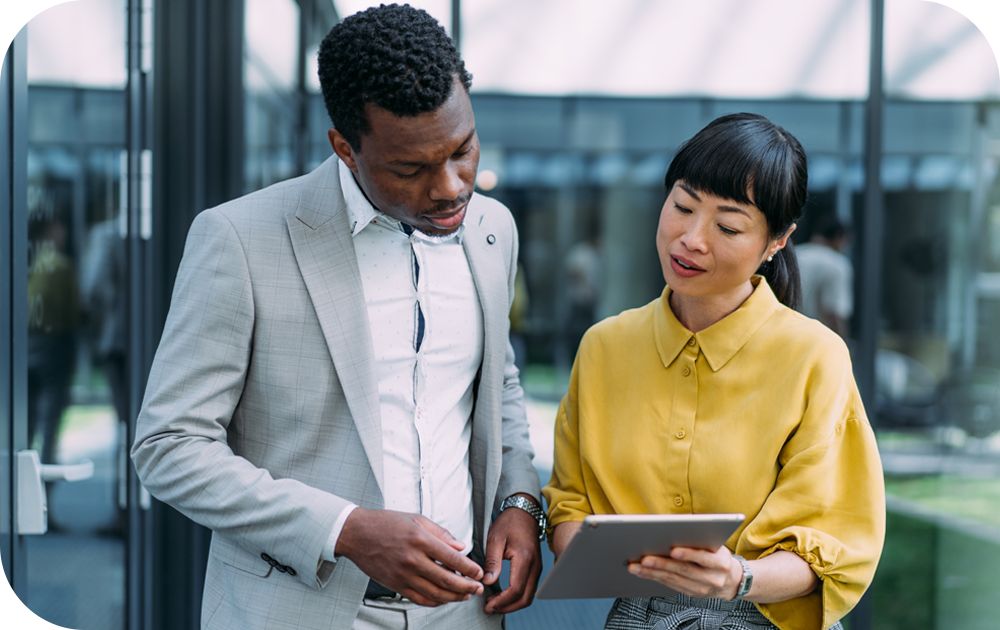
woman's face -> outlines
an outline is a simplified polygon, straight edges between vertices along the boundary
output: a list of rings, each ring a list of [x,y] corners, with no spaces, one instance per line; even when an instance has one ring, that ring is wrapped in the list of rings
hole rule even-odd
[[[765,216],[756,206],[737,202],[693,189],[681,180],[675,183],[662,208],[656,238],[656,243],[664,278],[675,294],[703,298],[739,294],[763,261],[784,245],[791,230],[779,239],[771,239]]]

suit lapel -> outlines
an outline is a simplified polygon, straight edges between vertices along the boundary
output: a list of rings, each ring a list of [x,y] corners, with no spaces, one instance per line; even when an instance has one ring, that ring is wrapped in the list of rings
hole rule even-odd
[[[343,196],[340,187],[337,161],[332,157],[307,177],[306,186],[300,206],[294,216],[288,215],[287,223],[293,250],[320,324],[349,408],[377,483],[384,496],[382,440],[377,381],[366,305]]]
[[[489,221],[481,210],[467,217],[463,244],[482,311],[484,327],[484,348],[475,408],[470,449],[470,462],[473,479],[474,500],[482,512],[477,514],[479,524],[488,522],[492,509],[493,497],[488,495],[494,492],[499,481],[500,467],[499,450],[501,411],[498,406],[486,404],[490,400],[499,401],[502,395],[490,396],[484,391],[501,383],[506,346],[502,334],[504,327],[502,318],[506,317],[506,292],[498,290],[506,287],[507,277],[503,269],[501,252],[497,249],[496,238],[489,230]]]

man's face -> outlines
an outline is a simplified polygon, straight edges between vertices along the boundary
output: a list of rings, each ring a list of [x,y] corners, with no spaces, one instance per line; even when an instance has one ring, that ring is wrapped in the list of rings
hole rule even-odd
[[[361,137],[361,148],[356,152],[336,129],[330,129],[329,136],[332,148],[351,170],[370,202],[381,212],[428,234],[442,235],[454,232],[463,222],[472,193],[479,160],[480,148],[470,99],[463,85],[456,80],[449,98],[435,111],[412,116],[399,117],[376,105],[368,104],[365,109],[370,131]]]

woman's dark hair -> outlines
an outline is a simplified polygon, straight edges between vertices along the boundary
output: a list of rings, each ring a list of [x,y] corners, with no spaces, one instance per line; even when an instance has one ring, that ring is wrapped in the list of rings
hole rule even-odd
[[[367,103],[372,103],[398,116],[411,116],[434,111],[451,96],[456,76],[467,91],[471,85],[471,77],[453,43],[441,25],[426,12],[407,5],[390,4],[371,8],[348,17],[332,28],[321,43],[318,54],[318,73],[326,108],[333,124],[355,150],[360,150],[361,137],[370,131],[364,108]]]
[[[699,191],[759,208],[765,217],[771,237],[778,238],[800,219],[807,197],[807,159],[804,151],[797,139],[784,129],[759,114],[740,113],[718,117],[682,145],[668,168],[665,179],[667,195],[679,179]],[[773,261],[763,263],[758,271],[767,281],[780,301],[793,309],[800,305],[801,283],[795,254],[790,239],[784,248],[774,255]]]

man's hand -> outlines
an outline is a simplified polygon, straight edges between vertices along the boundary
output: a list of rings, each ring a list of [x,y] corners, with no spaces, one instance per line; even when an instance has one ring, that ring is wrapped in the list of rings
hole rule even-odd
[[[725,546],[721,546],[718,550],[714,551],[682,547],[674,547],[668,556],[644,556],[637,562],[630,563],[628,568],[631,573],[639,577],[659,582],[676,591],[693,597],[732,600],[736,595],[742,575],[742,568]]]
[[[464,601],[483,592],[481,567],[460,552],[464,546],[446,530],[423,516],[395,511],[357,508],[348,516],[337,542],[335,553],[349,558],[364,572],[379,583],[418,604],[431,607],[450,602]]]
[[[516,508],[509,508],[498,516],[491,527],[486,547],[485,572],[483,584],[490,585],[495,583],[499,577],[503,559],[510,560],[510,582],[509,587],[487,600],[484,609],[487,613],[509,613],[528,606],[533,600],[541,567],[538,522],[526,511]]]

